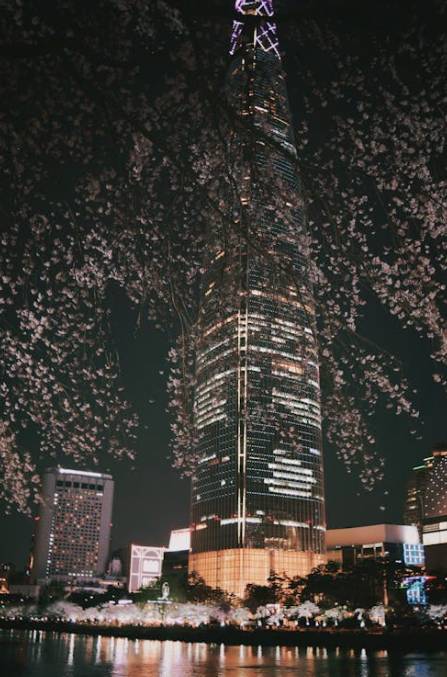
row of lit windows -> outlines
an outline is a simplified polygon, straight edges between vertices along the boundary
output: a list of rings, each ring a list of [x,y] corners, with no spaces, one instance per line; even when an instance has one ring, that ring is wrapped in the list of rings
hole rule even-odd
[[[59,488],[63,488],[68,489],[66,488],[84,489],[98,491],[103,491],[105,485],[101,484],[96,484],[76,481],[64,480],[57,480],[56,485]]]

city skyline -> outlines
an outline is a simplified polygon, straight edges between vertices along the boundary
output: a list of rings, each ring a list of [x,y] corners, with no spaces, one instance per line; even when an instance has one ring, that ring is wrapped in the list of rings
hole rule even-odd
[[[146,430],[142,430],[137,445],[136,473],[125,463],[119,465],[102,457],[99,468],[113,472],[119,488],[115,522],[117,545],[129,529],[139,538],[160,541],[171,525],[184,525],[183,515],[188,511],[188,480],[182,480],[167,460],[170,434],[169,429],[170,419],[165,415],[166,397],[165,392],[167,344],[173,337],[160,334],[151,322],[133,332],[132,328],[136,315],[118,296],[113,302],[113,321],[127,395],[134,402]],[[376,302],[368,303],[368,316],[363,320],[362,330],[370,339],[401,358],[419,392],[416,398],[426,424],[420,441],[410,437],[404,424],[396,418],[386,418],[379,409],[375,422],[378,449],[386,459],[386,478],[373,494],[363,492],[354,475],[348,475],[342,463],[335,456],[336,450],[333,445],[326,444],[327,471],[333,480],[328,488],[329,521],[334,525],[345,525],[352,510],[370,521],[379,521],[382,516],[391,521],[398,521],[405,480],[403,469],[408,469],[426,454],[433,444],[445,438],[442,400],[438,388],[431,380],[430,350],[411,332],[404,333],[393,318],[389,318]],[[25,560],[32,523],[25,518],[12,515],[3,519],[1,545],[12,549],[14,559]],[[396,20],[389,23],[374,14],[377,20],[372,28],[386,31],[392,45],[397,46]],[[300,123],[302,104],[297,87],[292,78],[291,104],[297,127]],[[364,29],[359,15],[351,14],[347,31],[359,29],[359,43]],[[148,506],[148,512],[156,517],[149,526],[142,512],[141,505]],[[56,461],[63,465],[71,462],[58,451]],[[54,184],[55,196],[64,187]],[[340,495],[350,497],[345,501],[340,501]]]
[[[169,544],[169,537],[172,531],[185,532],[187,528],[190,500],[188,480],[184,480],[185,489],[184,508],[179,508],[174,515],[162,520],[153,521],[141,529],[132,528],[127,517],[123,523],[119,525],[116,502],[123,501],[128,502],[127,496],[121,495],[119,490],[114,492],[114,505],[112,517],[111,539],[110,554],[131,543],[151,544],[155,547],[167,548]],[[379,510],[378,506],[367,515],[358,512],[359,517],[353,518],[351,513],[348,518],[335,520],[329,508],[328,512],[328,530],[345,530],[361,528],[376,524],[393,525],[416,525],[416,521],[411,517],[412,511],[408,511],[409,484],[411,488],[412,473],[415,468],[411,467],[403,476],[402,492],[399,498],[399,504],[391,517],[384,518],[383,512]],[[25,570],[29,562],[33,544],[34,521],[25,517],[20,517],[19,527],[20,531],[20,548],[16,557],[8,557],[7,552],[11,553],[11,543],[0,545],[1,561],[6,562],[11,561],[17,570]],[[432,457],[426,454],[434,448],[414,459],[417,464],[416,469],[423,467],[424,462],[430,461]],[[90,474],[89,470],[72,469],[73,472],[84,475]],[[93,475],[104,475],[97,470],[93,471]],[[434,449],[444,446],[437,442]],[[16,522],[17,516],[11,516],[12,522]],[[133,472],[129,472],[129,478],[132,482]],[[166,497],[166,506],[170,501],[171,497]],[[410,505],[413,503],[410,489]],[[174,476],[174,482],[178,483],[179,479]],[[137,513],[133,513],[131,523]],[[66,473],[72,471],[65,468]],[[155,525],[158,531],[153,531]],[[13,529],[17,529],[16,523]],[[9,518],[4,516],[5,521]],[[118,520],[118,529],[116,524]]]
[[[115,482],[115,490],[112,538],[112,548],[118,548],[128,541],[166,545],[167,536],[172,528],[183,528],[188,522],[190,499],[190,480],[180,478],[177,470],[171,467],[168,456],[169,428],[164,417],[165,398],[162,376],[158,372],[164,365],[161,356],[165,349],[164,339],[158,335],[160,356],[149,371],[150,377],[146,381],[150,395],[154,395],[153,385],[158,376],[159,387],[157,403],[151,406],[150,433],[142,441],[142,447],[134,471],[126,462],[112,464],[108,462],[94,470],[112,472]],[[347,474],[343,464],[327,449],[326,473],[338,479],[331,488],[326,488],[328,526],[332,528],[350,526],[360,523],[401,523],[408,479],[412,467],[419,464],[444,437],[443,407],[434,393],[430,398],[428,387],[421,394],[426,394],[427,416],[432,424],[430,430],[425,432],[425,442],[405,438],[405,433],[397,430],[391,434],[387,431],[383,436],[383,447],[391,467],[379,494],[369,494],[360,488],[356,478]],[[24,569],[29,557],[34,523],[32,519],[22,515],[13,514],[3,516],[0,526],[0,561],[13,561],[18,568]],[[402,469],[402,456],[395,452],[403,438],[409,463]],[[154,448],[154,456],[148,457],[146,448]],[[61,464],[69,464],[71,459],[61,459]],[[135,371],[140,369],[139,361],[134,367]],[[351,518],[355,511],[358,521]],[[383,490],[389,492],[384,498]],[[80,470],[86,469],[84,463]],[[380,508],[385,504],[386,510]]]
[[[0,673],[35,677],[198,674],[335,675],[447,674],[447,107],[447,7],[442,0],[194,0],[110,0],[54,3],[18,1],[4,4],[0,53],[0,506]]]

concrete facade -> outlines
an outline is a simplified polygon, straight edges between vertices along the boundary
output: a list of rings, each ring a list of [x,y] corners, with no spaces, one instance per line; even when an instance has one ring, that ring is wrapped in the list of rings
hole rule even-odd
[[[51,580],[59,580],[65,582],[76,582],[92,579],[104,574],[109,551],[113,500],[114,481],[110,475],[94,472],[73,470],[58,467],[47,470],[43,478],[42,500],[36,522],[31,574],[32,580],[36,582],[47,582]]]

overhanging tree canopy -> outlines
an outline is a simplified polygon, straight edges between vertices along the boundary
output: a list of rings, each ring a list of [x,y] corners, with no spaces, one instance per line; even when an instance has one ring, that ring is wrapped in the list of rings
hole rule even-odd
[[[193,376],[194,321],[205,244],[211,231],[223,239],[239,236],[238,201],[226,144],[230,132],[263,134],[237,115],[224,86],[233,8],[222,2],[185,3],[163,0],[151,3],[110,0],[83,6],[68,0],[51,7],[42,2],[6,3],[2,13],[0,139],[2,245],[0,257],[1,375],[0,457],[2,464],[1,495],[24,511],[37,481],[35,459],[62,451],[78,461],[95,461],[102,452],[132,457],[138,429],[137,417],[123,390],[111,316],[114,295],[122,292],[141,317],[179,331],[180,340],[172,350],[171,404],[174,412],[173,437],[174,463],[188,472],[194,455],[190,407]],[[357,3],[307,3],[301,12],[282,2],[278,20],[293,107],[296,113],[297,159],[308,208],[308,247],[312,255],[327,435],[349,467],[356,467],[366,488],[383,474],[369,422],[381,404],[416,421],[413,393],[398,359],[362,335],[362,319],[372,298],[405,327],[416,331],[431,348],[434,381],[446,387],[446,345],[445,326],[446,210],[445,137],[447,49],[442,27],[443,5],[432,1],[421,16],[415,4],[384,2],[371,8],[365,25]],[[267,175],[261,188],[272,211],[281,219],[284,187]],[[272,250],[262,230],[251,227],[249,244],[269,256]],[[278,274],[288,275],[287,261],[276,258]]]

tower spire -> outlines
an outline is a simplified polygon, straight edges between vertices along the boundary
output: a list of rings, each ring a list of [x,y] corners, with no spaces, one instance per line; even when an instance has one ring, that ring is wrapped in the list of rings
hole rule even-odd
[[[253,46],[261,49],[265,52],[274,53],[279,59],[279,46],[276,25],[273,19],[274,15],[273,0],[235,0],[235,12],[241,15],[241,19],[234,20],[230,47],[230,54],[233,55],[242,45],[244,39],[244,35],[249,24],[247,19],[249,17],[258,19],[249,23],[253,26],[253,33],[251,33],[249,39]]]

